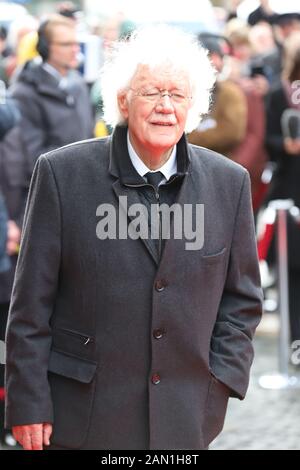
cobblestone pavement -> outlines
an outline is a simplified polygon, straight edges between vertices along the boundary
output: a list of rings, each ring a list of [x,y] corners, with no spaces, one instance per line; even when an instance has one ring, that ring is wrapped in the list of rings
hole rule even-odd
[[[262,389],[257,382],[261,375],[278,372],[277,343],[276,334],[258,333],[255,339],[255,359],[253,365],[248,393],[244,401],[233,399],[229,401],[228,411],[223,431],[217,439],[211,444],[210,449],[215,450],[275,450],[279,449],[290,450],[300,450],[300,389],[270,390]]]

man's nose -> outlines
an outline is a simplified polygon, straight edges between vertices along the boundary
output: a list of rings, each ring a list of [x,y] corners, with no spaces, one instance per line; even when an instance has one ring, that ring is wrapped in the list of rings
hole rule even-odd
[[[168,93],[165,93],[161,95],[159,101],[158,101],[156,106],[160,111],[161,112],[169,113],[174,111],[174,106],[170,96]]]
[[[78,43],[74,43],[73,47],[73,51],[77,53],[81,52],[80,51],[80,44]]]

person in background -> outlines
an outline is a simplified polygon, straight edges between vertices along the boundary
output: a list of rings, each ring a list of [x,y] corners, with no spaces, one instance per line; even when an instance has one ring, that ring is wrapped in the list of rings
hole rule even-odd
[[[230,157],[233,150],[243,139],[245,135],[247,122],[247,105],[245,97],[243,93],[237,85],[232,80],[223,80],[220,77],[223,67],[224,50],[222,46],[222,38],[208,33],[203,33],[198,36],[200,42],[209,52],[209,56],[212,63],[218,73],[218,77],[213,94],[211,112],[199,124],[199,126],[188,135],[188,141],[193,144],[205,147]]]
[[[227,36],[231,46],[231,50],[232,54],[227,64],[227,72],[230,79],[238,86],[245,97],[247,104],[247,112],[245,136],[241,141],[232,151],[230,156],[232,160],[244,166],[249,172],[251,180],[251,186],[253,205],[254,211],[258,210],[264,196],[264,187],[261,182],[261,178],[267,162],[267,154],[265,150],[265,107],[264,100],[269,88],[269,82],[264,73],[264,67],[254,66],[253,57],[255,54],[253,46],[250,40],[250,34],[251,30],[246,26],[240,26],[237,22]],[[258,25],[253,28],[258,28],[262,26]]]
[[[72,1],[66,1],[58,4],[56,8],[56,12],[60,15],[67,17],[76,22],[77,20],[77,15],[79,11],[79,10]]]
[[[9,259],[7,253],[7,242],[8,220],[7,212],[3,196],[0,190],[0,274],[7,271],[10,267]],[[0,361],[0,408],[1,406],[0,415],[0,449],[2,443],[5,443],[3,433],[3,429],[4,425],[3,420],[4,416],[3,412],[4,408],[3,407],[5,395],[4,385],[3,378],[4,378],[2,361]],[[3,342],[5,337],[5,333],[6,323],[2,321],[2,318],[0,318],[0,341]]]
[[[266,143],[270,159],[277,163],[277,170],[274,177],[268,200],[281,199],[292,199],[297,207],[300,207],[300,135],[290,136],[283,133],[282,118],[284,112],[289,109],[300,112],[300,94],[299,90],[300,72],[300,32],[295,32],[286,39],[284,46],[284,57],[282,78],[280,84],[271,91],[267,103],[267,122]],[[288,238],[289,298],[291,337],[291,341],[300,340],[300,229],[290,217],[288,224]],[[272,254],[269,262],[275,262]],[[300,126],[298,121],[298,131]]]
[[[284,44],[287,39],[295,32],[300,31],[300,13],[295,12],[295,13],[290,12],[290,13],[279,14],[274,17],[271,23],[273,31],[274,38],[277,48],[277,52],[271,54],[271,57],[266,57],[264,61],[267,67],[271,58],[271,65],[275,65],[275,75],[276,81],[272,79],[271,85],[278,89],[278,85],[279,87],[283,70],[284,56]]]
[[[300,32],[300,12],[290,12],[288,13],[284,13],[276,16],[276,17],[272,23],[275,29],[275,36],[280,45],[283,46],[283,42],[291,36],[295,32]]]
[[[78,140],[83,140],[93,136],[94,121],[87,87],[77,70],[79,46],[76,34],[76,26],[71,19],[58,15],[53,15],[44,21],[39,27],[37,49],[42,59],[41,63],[34,61],[27,62],[19,73],[11,87],[11,93],[18,104],[22,118],[19,125],[27,153],[31,159],[31,170],[35,163],[40,154]]]
[[[8,299],[3,295],[6,288],[6,281],[12,271],[12,264],[10,256],[13,250],[13,245],[20,242],[20,232],[16,227],[14,223],[9,217],[8,208],[7,192],[5,191],[6,175],[2,163],[2,156],[1,149],[3,140],[8,133],[15,127],[20,117],[19,112],[15,104],[7,95],[3,88],[0,105],[0,341],[4,341],[7,321],[8,309]],[[16,446],[16,441],[8,430],[4,430],[4,403],[5,399],[4,378],[4,365],[0,363],[0,447],[2,443],[7,446]],[[16,164],[13,160],[12,165]]]
[[[36,18],[28,14],[21,17],[18,17],[10,24],[8,32],[7,42],[10,48],[10,52],[5,61],[6,72],[8,79],[8,86],[13,80],[13,78],[19,67],[23,65],[25,57],[34,57],[36,54],[36,50],[33,50],[31,41],[28,38],[36,38],[36,34],[39,22]]]
[[[8,270],[10,266],[6,250],[7,248],[7,222],[8,222],[6,209],[3,196],[0,191],[0,274]],[[3,382],[0,389],[0,400],[2,400],[3,390],[2,392]],[[4,341],[3,340],[3,335],[1,335],[0,340]],[[0,321],[0,322],[2,326],[2,321]],[[1,330],[2,332],[2,327]],[[2,425],[3,427],[3,422]]]
[[[18,51],[18,56],[17,60],[18,64],[18,68],[23,67],[25,63],[34,59],[39,55],[36,48],[38,40],[38,35],[37,30],[33,30],[23,35],[19,42]],[[14,75],[11,81],[14,82]],[[17,69],[16,73],[18,73],[18,69]]]
[[[5,87],[1,87],[0,90],[0,143],[8,132],[10,130],[17,124],[20,119],[20,113],[15,103],[6,93]]]
[[[0,26],[0,80],[3,81],[6,86],[8,85],[8,77],[6,69],[6,60],[8,56],[11,52],[8,46],[7,45],[7,30],[4,26]]]
[[[8,220],[7,212],[3,196],[0,189],[0,283],[1,281],[1,275],[9,270],[10,266],[9,258],[7,254],[7,242]],[[0,362],[0,449],[3,444],[7,445],[11,444],[16,446],[16,442],[12,435],[7,431],[4,430],[4,403],[5,399],[4,376],[4,365]],[[6,322],[7,315],[4,316],[0,304],[0,340],[2,343],[5,339]]]
[[[226,8],[227,12],[227,16],[226,20],[227,22],[231,20],[232,19],[237,18],[237,10],[242,0],[229,0],[227,3]]]
[[[282,61],[280,51],[274,37],[274,32],[272,26],[266,22],[262,22],[249,29],[249,39],[251,46],[252,52],[250,60],[250,73],[253,78],[261,73],[267,79],[271,87],[275,85],[280,81],[282,70]]]
[[[270,4],[270,0],[260,0],[260,4],[248,17],[248,23],[251,27],[259,23],[266,22],[271,24],[278,15],[272,9]]]
[[[50,444],[50,449],[205,449],[222,429],[229,397],[244,398],[248,386],[249,372],[253,357],[252,337],[261,315],[261,293],[248,173],[242,167],[211,151],[187,143],[185,134],[198,124],[199,116],[207,113],[215,75],[205,50],[201,48],[194,37],[172,27],[161,25],[141,29],[119,45],[110,61],[105,64],[102,77],[105,120],[115,128],[111,137],[76,143],[40,156],[34,172],[28,202],[7,330],[7,395],[6,424],[13,427],[14,436],[25,449],[39,450]],[[183,221],[197,224],[195,235],[181,229],[183,211],[187,210]],[[163,217],[160,210],[173,209],[177,207],[174,217]],[[205,224],[201,216],[201,203],[205,208]],[[113,229],[118,219],[120,235]],[[106,233],[106,221],[112,230]]]

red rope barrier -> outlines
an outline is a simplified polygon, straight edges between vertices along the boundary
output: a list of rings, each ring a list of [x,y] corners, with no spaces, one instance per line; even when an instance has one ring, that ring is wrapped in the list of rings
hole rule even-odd
[[[257,250],[258,248],[258,255],[259,261],[266,260],[267,255],[274,235],[274,222],[273,224],[267,223],[264,228],[264,232],[262,236],[258,241]]]
[[[259,232],[257,245],[258,255],[259,261],[265,261],[267,257],[270,246],[273,239],[275,229],[276,215],[276,211],[269,207],[267,207],[263,213],[259,225],[261,225]]]

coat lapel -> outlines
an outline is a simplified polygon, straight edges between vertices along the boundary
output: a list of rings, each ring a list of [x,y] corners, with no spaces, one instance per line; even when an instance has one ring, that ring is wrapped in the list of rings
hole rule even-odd
[[[138,225],[138,220],[134,217],[128,215],[127,208],[134,204],[140,204],[141,202],[136,191],[132,190],[134,186],[141,186],[145,183],[142,177],[138,175],[133,167],[128,153],[126,137],[127,135],[127,127],[117,126],[111,139],[110,152],[110,161],[109,172],[118,179],[113,184],[113,190],[117,198],[121,210],[127,211],[127,216],[135,229]],[[184,135],[177,145],[178,155],[180,152],[182,159],[177,161],[178,171],[181,176],[185,175],[177,198],[176,203],[180,205],[183,214],[185,204],[191,204],[193,216],[193,220],[195,220],[195,203],[202,203],[200,176],[197,172],[196,165],[191,165],[189,172],[187,172],[190,162],[191,147],[187,145]],[[151,239],[147,239],[140,237],[146,248],[157,265],[163,260],[172,248],[175,248],[174,243],[176,243],[176,251],[179,247],[185,250],[185,243],[189,241],[183,236],[181,240],[172,240],[172,238],[166,241],[161,260],[159,260],[155,246]],[[148,225],[148,213],[141,214],[144,223]],[[170,234],[174,233],[174,220],[172,219]],[[124,199],[120,196],[126,196],[127,206],[123,203]]]
[[[130,216],[128,213],[128,208],[134,204],[142,204],[138,196],[137,192],[121,184],[119,179],[113,183],[113,189],[116,195],[119,205],[119,210],[125,211],[123,213],[128,219],[131,223],[134,229],[137,229],[139,223],[136,217]],[[157,265],[159,264],[158,254],[156,250],[154,245],[149,238],[144,238],[140,237],[141,240]],[[147,210],[145,213],[141,213],[140,217],[141,217],[143,223],[148,227],[148,215]],[[126,203],[125,200],[125,196],[126,198]]]
[[[193,230],[195,230],[196,210],[196,204],[204,204],[205,201],[203,189],[204,185],[203,176],[197,165],[193,164],[193,159],[190,158],[191,162],[190,163],[189,171],[185,176],[177,198],[176,202],[180,207],[183,218],[187,216],[185,210],[188,205],[191,209],[192,218],[193,224]],[[161,264],[174,257],[181,257],[187,251],[186,244],[192,241],[185,237],[184,231],[182,227],[182,239],[177,239],[171,238],[166,241],[161,260]],[[174,232],[174,218],[172,218],[170,232],[172,235]],[[190,147],[187,147],[190,153],[190,157],[192,157],[192,151]],[[194,255],[195,251],[190,250],[190,254]],[[204,234],[204,225],[201,228]],[[195,158],[199,159],[199,155]]]

